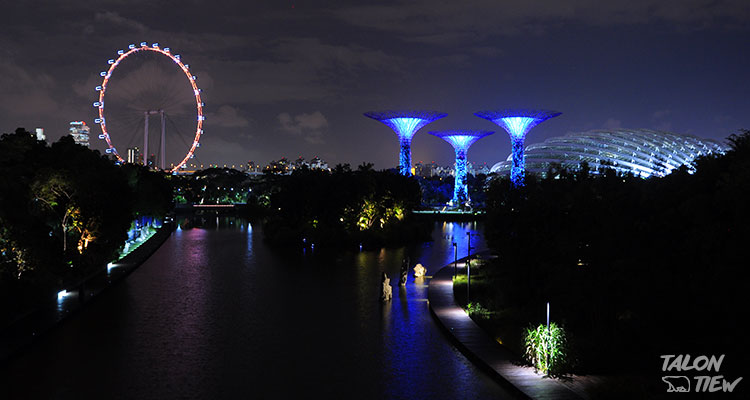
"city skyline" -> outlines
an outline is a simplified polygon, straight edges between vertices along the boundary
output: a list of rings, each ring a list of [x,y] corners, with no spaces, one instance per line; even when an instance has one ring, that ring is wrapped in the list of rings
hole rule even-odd
[[[432,124],[429,129],[495,129],[495,125],[471,115],[478,109],[529,107],[557,109],[564,115],[536,128],[526,144],[540,143],[550,137],[596,129],[615,128],[656,129],[720,140],[750,125],[748,90],[750,73],[746,69],[750,56],[741,50],[748,39],[750,5],[740,1],[682,3],[651,1],[563,5],[553,2],[495,4],[483,1],[470,8],[448,2],[392,2],[376,5],[344,3],[323,6],[306,2],[265,5],[189,3],[178,8],[146,3],[129,5],[105,1],[92,8],[60,2],[36,6],[33,1],[7,5],[0,34],[0,87],[5,95],[0,100],[0,132],[42,127],[50,143],[67,133],[70,121],[84,121],[91,126],[91,148],[104,151],[92,103],[98,97],[94,88],[102,83],[99,74],[119,49],[145,41],[171,47],[189,64],[205,97],[205,135],[192,163],[224,165],[251,160],[263,163],[283,157],[318,155],[330,164],[373,162],[378,170],[398,165],[398,141],[388,132],[361,116],[370,109],[438,109],[449,116]],[[438,138],[417,132],[412,143],[413,161],[452,163],[453,155]],[[472,161],[492,164],[505,160],[510,152],[509,142],[497,134],[472,151]]]

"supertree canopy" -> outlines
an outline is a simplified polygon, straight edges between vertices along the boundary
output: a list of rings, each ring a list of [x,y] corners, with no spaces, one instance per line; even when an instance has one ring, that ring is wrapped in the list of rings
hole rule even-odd
[[[431,111],[384,111],[380,112],[368,112],[364,114],[365,116],[379,121],[385,124],[395,131],[399,137],[400,143],[399,172],[403,175],[411,175],[411,142],[413,137],[417,131],[427,124],[433,121],[447,116],[448,114]]]
[[[533,127],[546,120],[560,115],[560,112],[545,110],[507,109],[505,110],[481,111],[474,114],[477,116],[489,120],[505,129],[508,133],[511,139],[512,145],[512,156],[511,179],[514,186],[524,186],[524,143],[527,132]]]
[[[428,133],[443,139],[452,145],[456,153],[455,170],[454,193],[451,203],[454,206],[461,206],[468,205],[470,201],[468,193],[467,180],[467,159],[466,154],[470,146],[481,138],[493,134],[493,131],[452,130],[453,131],[433,131]]]

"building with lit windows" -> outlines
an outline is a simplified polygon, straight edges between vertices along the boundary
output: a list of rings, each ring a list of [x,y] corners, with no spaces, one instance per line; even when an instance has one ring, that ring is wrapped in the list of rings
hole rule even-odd
[[[134,147],[132,148],[128,148],[127,151],[127,162],[129,163],[138,164],[142,164],[142,161],[140,153],[140,149],[138,147]]]
[[[39,141],[46,141],[46,136],[44,133],[44,129],[40,127],[36,127],[35,130],[34,137]]]
[[[582,162],[588,163],[591,173],[597,174],[606,169],[613,169],[619,173],[628,173],[645,178],[652,176],[665,176],[684,164],[690,170],[694,170],[692,163],[699,156],[713,154],[722,154],[730,148],[714,140],[662,131],[643,129],[615,129],[611,130],[596,130],[569,134],[565,136],[549,138],[543,142],[527,146],[525,150],[526,171],[544,177],[551,166],[556,163],[569,170],[578,170]],[[494,165],[491,170],[500,174],[509,174],[512,166],[512,154],[507,159]]]
[[[329,166],[328,166],[327,162],[326,162],[317,156],[316,156],[311,159],[309,163],[309,167],[314,170],[330,170]]]
[[[433,161],[430,163],[424,163],[420,161],[414,165],[415,175],[426,178],[432,177],[437,166],[437,164]]]
[[[84,121],[70,121],[69,133],[73,138],[76,144],[84,146],[89,148],[89,136],[90,130]]]

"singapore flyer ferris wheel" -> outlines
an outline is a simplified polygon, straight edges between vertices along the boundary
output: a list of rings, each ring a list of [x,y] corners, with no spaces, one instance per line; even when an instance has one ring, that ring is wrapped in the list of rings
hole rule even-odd
[[[104,79],[96,89],[99,93],[98,101],[92,103],[98,110],[98,117],[94,122],[100,125],[101,131],[99,138],[106,142],[106,153],[112,154],[120,162],[140,163],[150,167],[174,172],[185,166],[200,145],[200,139],[203,134],[204,106],[195,76],[191,73],[188,65],[182,62],[180,55],[175,54],[167,47],[160,47],[157,42],[149,46],[145,41],[138,46],[132,44],[125,50],[119,50],[117,58],[108,60],[109,68],[99,74]],[[121,153],[123,146],[128,153]],[[155,131],[160,131],[160,135],[154,135]]]

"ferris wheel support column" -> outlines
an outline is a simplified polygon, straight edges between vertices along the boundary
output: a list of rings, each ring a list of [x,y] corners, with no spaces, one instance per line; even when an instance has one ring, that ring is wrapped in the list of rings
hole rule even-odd
[[[144,130],[144,136],[143,157],[143,165],[148,167],[148,141],[149,119],[149,111],[145,111],[144,114],[145,119]]]
[[[165,150],[166,146],[165,139],[165,115],[164,110],[160,110],[161,124],[161,130],[160,153],[160,169],[165,170]]]

